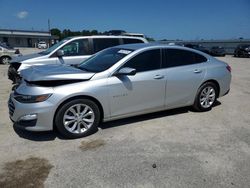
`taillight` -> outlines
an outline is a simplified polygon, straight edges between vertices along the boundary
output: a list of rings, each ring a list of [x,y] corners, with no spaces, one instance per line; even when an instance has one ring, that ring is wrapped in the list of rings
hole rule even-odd
[[[231,68],[228,64],[226,67],[229,72],[231,72],[232,69]]]

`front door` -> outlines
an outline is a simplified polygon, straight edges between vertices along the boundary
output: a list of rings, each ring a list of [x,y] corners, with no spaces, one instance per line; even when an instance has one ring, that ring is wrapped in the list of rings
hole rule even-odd
[[[136,75],[132,76],[113,76],[109,78],[107,83],[109,90],[109,96],[110,110],[111,118],[116,118],[114,117],[149,111],[156,109],[164,108],[166,82],[164,70],[160,69],[161,63],[160,50],[148,50],[150,51],[143,52],[137,55],[123,65],[122,67],[126,67],[135,68],[137,71]]]

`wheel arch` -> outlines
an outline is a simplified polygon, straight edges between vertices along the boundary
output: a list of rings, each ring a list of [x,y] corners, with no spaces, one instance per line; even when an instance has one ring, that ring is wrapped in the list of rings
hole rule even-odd
[[[204,81],[200,86],[200,87],[204,84],[210,82],[214,83],[216,85],[217,91],[216,95],[218,96],[216,96],[218,99],[220,92],[220,87],[219,82],[213,79],[211,79]]]
[[[68,102],[76,99],[88,99],[96,103],[100,111],[100,120],[102,121],[104,116],[104,112],[103,107],[99,101],[95,98],[91,96],[83,95],[76,95],[78,96],[74,96],[67,99],[61,102],[59,106],[57,108],[54,114],[53,121],[53,129],[55,129],[56,128],[55,123],[55,119],[56,115],[58,112],[58,111],[60,108],[61,107]]]
[[[7,55],[2,55],[0,58],[1,59],[5,57],[7,57],[11,60],[12,59],[11,56]]]

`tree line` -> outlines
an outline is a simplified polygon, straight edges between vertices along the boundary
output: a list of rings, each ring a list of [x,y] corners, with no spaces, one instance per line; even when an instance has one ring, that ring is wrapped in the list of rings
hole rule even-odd
[[[76,31],[72,31],[69,29],[65,29],[61,31],[61,30],[57,28],[53,28],[49,31],[51,31],[51,35],[58,36],[60,41],[62,39],[63,39],[67,37],[78,36],[83,36],[100,35],[109,35],[109,31],[100,32],[97,30],[88,30]],[[154,39],[149,37],[145,37],[150,41],[154,41]]]

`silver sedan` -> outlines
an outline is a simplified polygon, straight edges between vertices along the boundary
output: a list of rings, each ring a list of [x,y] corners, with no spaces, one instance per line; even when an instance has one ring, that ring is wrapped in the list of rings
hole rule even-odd
[[[55,126],[64,137],[75,138],[86,136],[96,130],[100,122],[113,120],[153,112],[187,106],[193,106],[196,111],[207,111],[211,109],[217,98],[225,95],[229,92],[231,79],[231,69],[229,65],[210,56],[199,51],[179,46],[175,46],[144,44],[131,44],[118,46],[106,49],[86,60],[79,65],[74,67],[66,65],[49,65],[32,67],[21,72],[22,80],[21,84],[10,94],[10,98],[8,103],[10,117],[16,127],[32,131],[43,131],[52,130]]]

